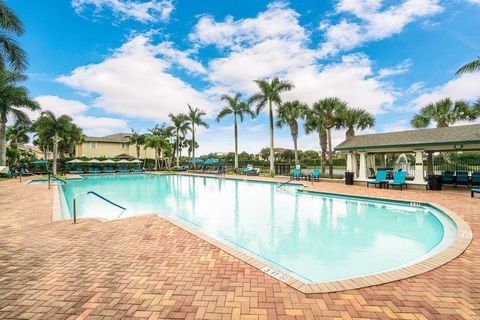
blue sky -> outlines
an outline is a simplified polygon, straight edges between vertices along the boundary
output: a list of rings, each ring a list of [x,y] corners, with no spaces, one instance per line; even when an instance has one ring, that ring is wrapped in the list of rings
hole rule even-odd
[[[291,80],[297,87],[283,96],[284,100],[299,99],[310,104],[323,97],[339,96],[352,106],[365,108],[375,114],[377,123],[372,132],[408,129],[411,117],[421,106],[447,96],[472,101],[480,98],[480,73],[461,76],[453,75],[458,67],[480,55],[479,0],[372,0],[298,1],[292,2],[248,0],[241,1],[99,0],[54,0],[32,1],[11,0],[6,3],[15,10],[24,22],[27,32],[19,40],[30,56],[28,88],[44,109],[71,115],[88,135],[103,135],[118,132],[128,132],[132,128],[142,131],[168,120],[168,113],[185,112],[187,102],[206,111],[211,129],[198,132],[199,152],[233,151],[233,135],[232,120],[227,117],[218,124],[213,120],[223,103],[218,100],[221,94],[239,92],[246,98],[255,92],[254,79],[277,76]],[[268,125],[266,113],[253,120],[247,119],[240,127],[240,151],[257,152],[268,144]],[[305,135],[302,130],[298,148],[319,150],[318,139],[315,135]],[[292,148],[289,129],[276,129],[276,146]],[[334,133],[334,143],[342,142],[344,131]]]

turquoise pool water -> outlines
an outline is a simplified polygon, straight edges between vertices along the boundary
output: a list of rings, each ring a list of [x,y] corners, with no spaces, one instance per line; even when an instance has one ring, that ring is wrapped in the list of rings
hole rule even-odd
[[[256,257],[277,270],[301,279],[306,282],[320,282],[344,279],[381,272],[407,265],[425,258],[447,246],[455,238],[456,226],[445,214],[430,206],[411,205],[407,203],[373,200],[360,198],[302,192],[296,191],[300,186],[287,186],[277,189],[277,184],[257,182],[175,175],[130,174],[126,175],[111,175],[85,176],[83,180],[69,181],[62,189],[64,193],[64,218],[70,218],[73,196],[79,192],[94,191],[128,209],[121,210],[91,195],[83,195],[78,198],[77,213],[78,217],[97,217],[107,219],[114,219],[154,212],[174,218],[208,235]]]

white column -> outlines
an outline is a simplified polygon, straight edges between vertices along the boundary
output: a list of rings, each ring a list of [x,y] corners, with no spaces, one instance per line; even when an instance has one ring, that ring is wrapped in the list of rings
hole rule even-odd
[[[415,171],[414,182],[417,183],[425,183],[424,174],[423,155],[423,150],[416,150],[415,153]]]
[[[355,171],[353,169],[353,154],[351,153],[347,153],[346,162],[346,170],[350,172],[351,172]]]
[[[354,177],[356,180],[358,171],[357,168],[358,168],[357,165],[357,155],[354,153],[352,153],[352,172],[354,172]]]
[[[361,180],[367,180],[367,168],[366,153],[364,152],[360,152],[360,162],[359,171],[359,175],[358,179]]]

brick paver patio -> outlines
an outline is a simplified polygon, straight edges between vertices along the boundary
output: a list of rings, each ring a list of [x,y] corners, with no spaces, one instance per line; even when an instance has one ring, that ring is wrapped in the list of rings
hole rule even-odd
[[[467,319],[480,319],[480,240],[475,237],[480,231],[480,198],[472,200],[466,192],[443,192],[374,190],[359,186],[347,186],[335,183],[315,183],[318,190],[427,202],[434,201],[461,215],[470,225],[474,234],[473,242],[460,257],[435,270],[412,278],[372,287],[335,293],[306,295],[266,275],[255,268],[156,216],[150,215],[110,222],[83,219],[75,226],[69,221],[51,222],[53,193],[44,185],[25,185],[13,180],[0,182],[0,318],[27,319],[39,318],[52,319],[78,318],[207,319]]]

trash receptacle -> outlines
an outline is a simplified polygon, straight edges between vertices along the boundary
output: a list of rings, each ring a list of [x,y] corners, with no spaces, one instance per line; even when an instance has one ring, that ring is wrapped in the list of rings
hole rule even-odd
[[[432,175],[428,175],[427,180],[428,180],[427,187],[430,190],[438,190],[436,191],[442,190],[442,179],[441,175],[437,175],[431,174]]]
[[[347,172],[349,171],[345,172],[345,184],[348,185],[353,185],[354,183],[354,173],[352,172]]]

